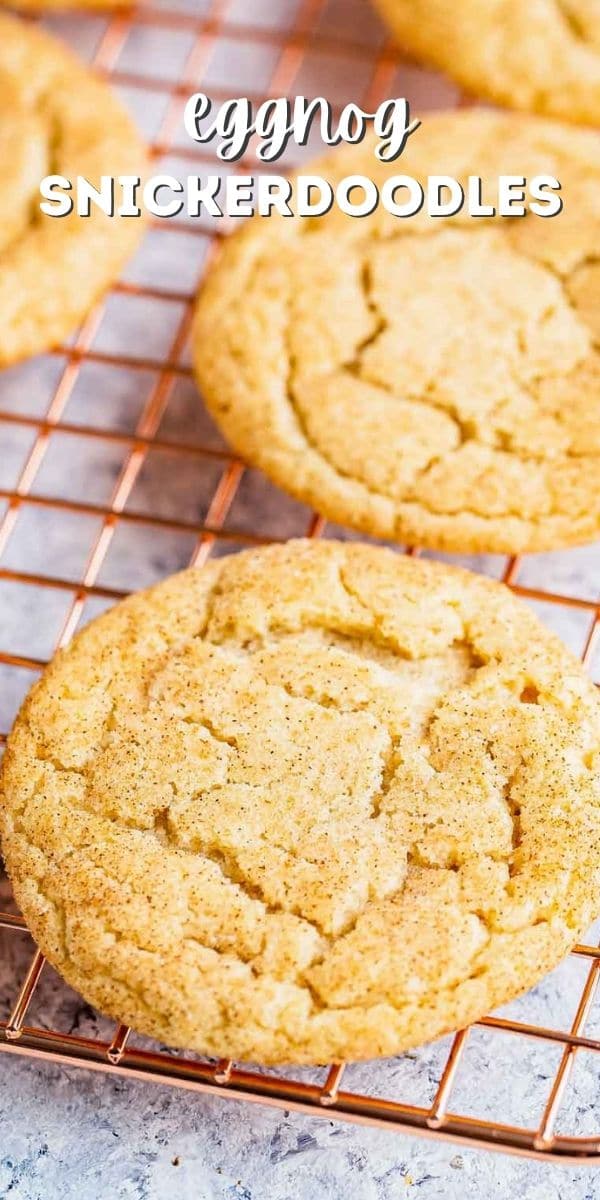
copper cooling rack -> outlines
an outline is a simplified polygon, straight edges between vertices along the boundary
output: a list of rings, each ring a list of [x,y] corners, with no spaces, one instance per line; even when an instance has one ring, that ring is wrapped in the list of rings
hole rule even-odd
[[[50,608],[58,621],[54,645],[64,645],[84,618],[128,593],[126,562],[138,547],[163,546],[150,563],[153,574],[292,533],[319,536],[326,526],[322,518],[287,501],[231,456],[204,419],[172,429],[170,407],[187,387],[189,411],[201,412],[192,391],[187,348],[195,280],[183,291],[179,279],[158,270],[156,278],[127,274],[68,344],[46,359],[53,383],[41,397],[25,368],[10,376],[25,403],[5,404],[0,387],[0,427],[25,447],[19,476],[0,490],[0,586],[16,589],[28,612],[27,596],[35,596],[39,612]],[[586,1053],[598,1063],[600,1040],[585,1034],[600,973],[600,949],[579,944],[573,954],[587,971],[569,1028],[552,1028],[553,1011],[538,1025],[503,1016],[486,1018],[475,1031],[460,1031],[440,1058],[431,1096],[424,1105],[387,1097],[379,1064],[368,1067],[368,1086],[346,1091],[353,1067],[326,1066],[308,1083],[302,1072],[268,1072],[176,1055],[165,1049],[140,1049],[123,1025],[103,1039],[30,1023],[44,958],[32,949],[15,979],[7,1019],[0,1023],[0,1050],[290,1109],[555,1160],[600,1160],[600,1112],[597,1136],[575,1136],[557,1131],[575,1059]],[[340,78],[350,79],[350,98],[373,104],[397,90],[399,59],[361,0],[337,0],[163,0],[165,7],[148,6],[109,17],[82,14],[58,28],[124,93],[144,119],[156,115],[150,143],[156,164],[178,159],[181,169],[206,173],[210,159],[180,137],[181,111],[187,95],[201,87],[217,98],[246,93],[256,100],[297,91],[340,90]],[[547,1059],[546,1088],[538,1120],[518,1126],[467,1115],[455,1092],[471,1041],[482,1029],[491,1040],[491,1055],[501,1073],[502,1038],[519,1044],[533,1038]],[[519,560],[509,560],[495,572],[520,594],[547,607],[560,606],[585,624],[582,658],[591,664],[600,631],[600,604],[592,598],[529,586]],[[22,525],[30,514],[46,515],[67,542],[84,523],[89,536],[84,558],[72,577],[53,576],[50,550],[31,558]],[[169,262],[177,238],[187,260],[205,266],[222,233],[214,227],[170,219],[150,229],[155,263]],[[196,470],[203,511],[190,511],[180,503],[148,502],[144,475],[161,456],[168,461],[162,480]],[[14,648],[0,650],[0,672],[15,694],[24,690],[53,648],[36,657],[16,638]],[[108,315],[118,304],[135,305],[137,331],[160,312],[159,334],[149,347],[126,334],[103,336]],[[83,467],[87,485],[77,494],[60,486],[49,467],[57,438]],[[132,421],[102,419],[103,403],[115,383],[140,399]],[[16,939],[30,941],[21,917],[6,911],[0,918],[11,953]],[[90,384],[90,370],[106,372],[95,411],[80,401]],[[419,108],[432,96],[427,77],[406,66],[410,86],[420,87]],[[438,80],[436,102],[460,103],[461,98]],[[248,67],[252,50],[261,69]],[[114,554],[123,574],[109,565]],[[95,484],[101,469],[105,491]],[[34,645],[35,604],[30,625]]]

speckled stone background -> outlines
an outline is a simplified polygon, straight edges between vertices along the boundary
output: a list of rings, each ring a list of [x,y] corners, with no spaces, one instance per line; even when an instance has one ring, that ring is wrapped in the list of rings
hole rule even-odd
[[[0,1055],[0,1197],[12,1200],[312,1200],[489,1200],[593,1200],[600,1195],[600,1174],[594,1169],[523,1161],[340,1123],[330,1114],[320,1119],[37,1062],[6,1053]],[[110,298],[91,345],[99,360],[84,363],[29,481],[30,486],[0,560],[0,652],[42,660],[50,655],[68,614],[74,590],[67,585],[82,577],[158,376],[155,363],[167,354],[186,302],[202,274],[211,225],[194,230],[166,222],[161,230],[152,229],[125,274],[125,282],[170,293],[162,299],[122,292]],[[196,85],[221,96],[267,92],[282,63],[282,31],[303,30],[293,92],[328,96],[336,103],[359,99],[368,88],[373,66],[351,48],[378,51],[386,37],[365,0],[221,0],[218,36],[209,35]],[[226,460],[218,456],[224,445],[202,409],[192,380],[182,372],[173,381],[157,432],[164,447],[151,449],[128,498],[95,582],[109,590],[144,586],[189,562]],[[472,1032],[451,1100],[450,1110],[515,1124],[534,1125],[543,1108],[560,1052],[542,1043],[480,1029]],[[144,85],[144,79],[178,80],[195,39],[189,25],[126,24],[117,63],[119,88],[149,138],[156,137],[167,108],[168,88]],[[0,375],[0,523],[6,515],[8,493],[16,487],[67,360],[58,353]],[[251,535],[283,537],[305,534],[313,515],[248,470],[228,513],[215,553],[235,552]],[[422,1105],[431,1102],[448,1048],[448,1040],[392,1061],[348,1067],[343,1086]],[[600,545],[536,557],[523,561],[518,582],[565,595],[600,600]],[[572,959],[507,1011],[523,1020],[568,1029],[587,969],[584,961]],[[109,1038],[113,1030],[46,968],[27,1019],[41,1026]],[[600,1067],[589,1053],[579,1056],[558,1129],[565,1133],[600,1136]],[[451,86],[411,66],[390,64],[386,79],[387,94],[408,95],[419,113],[457,100]],[[32,952],[26,934],[0,935],[0,1018],[6,1018]],[[85,57],[92,58],[107,25],[104,17],[83,15],[47,21]],[[538,603],[540,615],[577,651],[582,651],[590,627],[591,611]],[[0,728],[6,730],[34,672],[26,667],[0,663]],[[176,155],[188,146],[181,127],[157,168],[179,174],[208,169]],[[155,0],[154,7],[200,16],[217,12],[212,0]],[[498,577],[506,564],[498,558],[460,560]],[[110,601],[91,595],[83,609],[85,622]],[[594,1007],[585,1031],[600,1037],[600,1007]],[[181,454],[172,446],[202,444],[207,454]],[[31,575],[62,582],[52,589],[32,583]],[[11,907],[6,880],[0,884],[0,906]],[[127,369],[131,357],[148,360],[145,370]],[[148,515],[163,519],[161,529],[143,523]],[[345,530],[327,527],[329,536],[349,536]],[[591,666],[600,679],[600,657]]]

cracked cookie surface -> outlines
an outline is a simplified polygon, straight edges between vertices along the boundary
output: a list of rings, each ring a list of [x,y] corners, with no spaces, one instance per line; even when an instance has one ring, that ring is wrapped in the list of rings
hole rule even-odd
[[[468,91],[507,106],[595,126],[600,123],[600,4],[596,0],[492,0],[373,0],[395,35],[399,48],[418,60],[443,70]]]
[[[600,154],[595,136],[533,118],[475,112],[428,116],[396,165],[380,164],[369,146],[347,148],[316,165],[316,172],[332,182],[352,174],[372,176],[378,184],[399,171],[425,181],[428,174],[482,175],[485,196],[501,174],[553,174],[562,181],[564,209],[558,217],[413,219],[399,220],[380,209],[370,217],[356,220],[334,211],[321,219],[257,218],[228,242],[200,294],[193,335],[195,367],[208,407],[233,447],[280,485],[333,519],[374,535],[451,550],[518,552],[575,544],[600,537],[600,325],[593,300],[600,287]]]
[[[2,772],[2,845],[18,902],[37,941],[52,963],[89,1002],[147,1034],[206,1053],[265,1062],[312,1062],[393,1054],[467,1023],[528,987],[560,959],[597,911],[600,881],[600,705],[577,660],[503,586],[464,571],[366,546],[302,542],[243,553],[182,574],[126,601],[90,625],[52,664],[29,695],[9,740]]]
[[[55,219],[40,212],[40,182],[46,175],[62,175],[73,182],[81,175],[98,187],[101,175],[142,174],[147,161],[142,143],[122,105],[105,84],[84,67],[53,37],[9,16],[0,14],[0,191],[3,219],[0,235],[0,367],[59,344],[83,318],[113,280],[136,245],[143,228],[142,219],[110,218],[94,208],[89,219],[72,215]]]

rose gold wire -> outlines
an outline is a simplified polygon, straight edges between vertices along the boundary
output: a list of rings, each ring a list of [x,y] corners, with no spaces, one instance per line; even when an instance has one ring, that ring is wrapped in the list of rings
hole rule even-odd
[[[123,1056],[131,1030],[131,1028],[121,1023],[117,1028],[106,1053],[107,1057],[111,1064],[115,1066],[119,1064]]]
[[[597,611],[586,640],[582,654],[582,661],[585,666],[591,666],[600,638],[600,607]]]
[[[41,951],[36,950],[32,959],[25,979],[6,1024],[5,1035],[9,1040],[16,1040],[20,1037],[25,1016],[35,989],[39,980],[45,961]]]
[[[221,1086],[227,1085],[230,1081],[234,1065],[232,1059],[220,1059],[216,1065],[214,1071],[213,1076],[215,1083]]]
[[[440,1080],[438,1087],[427,1118],[427,1125],[431,1130],[441,1129],[447,1119],[447,1110],[451,1092],[469,1034],[469,1029],[464,1029],[455,1034]]]
[[[64,359],[64,367],[45,415],[39,419],[0,412],[0,420],[32,428],[35,437],[15,489],[0,491],[9,504],[0,524],[0,556],[14,530],[20,509],[26,504],[102,517],[102,525],[80,581],[62,580],[0,567],[0,578],[73,593],[58,643],[64,645],[77,627],[87,596],[118,600],[125,592],[103,586],[97,581],[118,524],[127,523],[195,533],[197,538],[191,561],[200,566],[222,539],[257,544],[273,539],[223,528],[243,475],[244,465],[224,452],[200,445],[172,443],[158,433],[175,379],[191,375],[181,356],[189,333],[193,295],[173,289],[117,283],[111,293],[181,304],[184,312],[165,358],[118,355],[95,350],[92,343],[105,311],[104,300],[84,322],[72,346],[53,351]],[[582,1034],[598,982],[600,949],[580,943],[572,953],[593,960],[570,1032],[490,1017],[478,1023],[498,1036],[504,1035],[540,1039],[564,1048],[539,1126],[531,1130],[448,1113],[452,1088],[467,1045],[468,1029],[455,1034],[432,1105],[427,1109],[341,1090],[346,1064],[332,1064],[321,1087],[249,1071],[225,1059],[213,1065],[131,1048],[129,1026],[118,1025],[110,1043],[26,1026],[25,1019],[45,962],[36,950],[7,1021],[0,1024],[0,1048],[54,1061],[67,1062],[204,1091],[220,1088],[223,1094],[313,1113],[324,1108],[333,1110],[339,1118],[551,1160],[600,1161],[600,1130],[598,1138],[567,1138],[554,1133],[576,1050],[600,1051],[600,1041]],[[363,103],[374,105],[387,94],[399,62],[389,42],[375,55],[358,41],[329,38],[318,27],[327,0],[302,0],[292,27],[283,33],[227,21],[228,0],[214,0],[209,12],[201,16],[147,7],[110,17],[94,56],[95,67],[118,84],[169,94],[167,109],[151,150],[154,157],[172,152],[178,157],[203,159],[200,153],[173,144],[183,105],[220,37],[275,45],[280,53],[265,95],[289,94],[311,44],[330,54],[368,61],[373,69]],[[128,505],[147,454],[153,448],[223,460],[223,471],[202,524],[136,513]],[[127,457],[107,507],[30,494],[52,435],[56,431],[124,445]],[[83,361],[157,373],[157,378],[133,435],[74,425],[62,419]],[[195,39],[179,81],[174,82],[121,70],[118,57],[135,25],[192,31]],[[501,578],[520,596],[590,612],[593,618],[582,659],[590,663],[599,642],[600,608],[595,601],[518,585],[520,559],[509,558]],[[212,255],[222,235],[175,221],[154,224],[164,232],[183,230],[210,239]],[[44,663],[22,654],[1,652],[0,662],[37,671]],[[9,933],[27,932],[21,916],[0,912],[0,927]],[[314,512],[308,521],[307,536],[319,538],[326,528],[325,518]],[[419,547],[408,547],[405,553],[419,555]],[[469,105],[469,99],[461,96],[459,106]]]
[[[508,586],[514,586],[516,582],[520,568],[521,562],[521,558],[517,556],[512,556],[508,558],[506,566],[502,576],[502,582]]]
[[[79,357],[90,347],[99,326],[104,308],[103,304],[95,307],[83,324],[74,342],[75,355],[70,355],[47,411],[45,428],[39,430],[16,487],[16,494],[11,500],[4,520],[0,526],[0,556],[15,525],[22,500],[31,489],[48,447],[52,427],[57,425],[72,392],[79,369]],[[10,1042],[20,1039],[24,1021],[44,966],[45,957],[36,949],[6,1025],[5,1036]],[[130,18],[119,16],[110,22],[97,48],[94,64],[100,69],[108,69],[115,62],[131,23]],[[68,618],[57,641],[57,648],[65,644],[71,635],[73,627]],[[77,596],[72,602],[71,611],[79,616],[81,605]]]
[[[84,322],[75,340],[73,351],[67,353],[68,359],[45,415],[44,423],[38,429],[37,435],[21,471],[13,492],[10,493],[9,503],[5,514],[0,523],[0,556],[2,555],[16,523],[23,498],[27,495],[39,470],[48,446],[51,431],[58,423],[72,391],[78,371],[75,358],[77,352],[84,353],[93,339],[99,323],[99,310],[97,307]]]
[[[550,1092],[535,1139],[536,1149],[544,1149],[551,1146],[556,1122],[574,1064],[578,1047],[569,1044],[564,1050],[554,1077]],[[576,1014],[571,1029],[572,1036],[578,1036],[588,1017],[596,995],[599,979],[600,960],[596,958],[589,970],[584,988],[580,998]]]
[[[319,1096],[319,1101],[322,1106],[327,1107],[332,1107],[337,1102],[341,1082],[346,1066],[345,1062],[344,1063],[332,1064],[329,1069],[327,1077]]]
[[[567,1031],[489,1016],[477,1021],[476,1025],[483,1028],[521,1035],[525,1037],[591,1051],[595,1053],[600,1053],[600,1040],[571,1033]]]
[[[131,495],[167,406],[174,382],[174,373],[168,367],[161,369],[156,384],[152,389],[136,428],[138,437],[130,448],[113,492],[102,528],[92,548],[82,580],[83,590],[76,591],[57,644],[63,646],[74,633],[81,617],[86,598],[86,590],[95,584],[115,534],[119,519]],[[172,91],[169,103],[161,122],[157,141],[161,149],[150,148],[154,157],[169,150],[175,136],[183,102],[180,86],[175,86]],[[184,350],[191,326],[192,306],[188,298],[166,357],[177,364]],[[201,73],[217,33],[199,35],[188,56],[184,71]],[[123,46],[123,30],[119,26],[116,36],[109,40],[111,53],[118,42],[117,54]],[[216,19],[223,7],[223,0],[214,0],[213,7]]]
[[[0,929],[3,929],[17,931],[28,933],[26,925],[22,917],[21,916],[7,913],[0,913]]]

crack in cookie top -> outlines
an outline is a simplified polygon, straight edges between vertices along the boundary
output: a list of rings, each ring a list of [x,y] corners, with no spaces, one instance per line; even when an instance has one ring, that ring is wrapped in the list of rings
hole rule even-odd
[[[402,156],[402,172],[425,182],[427,175],[482,176],[488,198],[500,175],[554,174],[561,182],[564,210],[559,216],[476,219],[468,217],[396,219],[383,209],[359,221],[335,211],[319,219],[257,218],[227,244],[200,295],[193,334],[196,371],[209,408],[235,449],[281,485],[328,516],[370,534],[446,549],[521,552],[592,540],[600,535],[600,325],[596,301],[600,291],[600,153],[595,136],[531,118],[473,112],[428,116]],[[369,145],[344,149],[317,165],[317,172],[332,181],[354,174],[372,176],[379,185],[400,167],[378,163]]]
[[[600,123],[600,0],[412,0],[374,0],[375,5],[394,33],[400,49],[419,60],[443,70],[469,91],[505,105],[596,126]]]
[[[600,709],[593,687],[574,658],[505,587],[469,573],[366,546],[299,542],[242,554],[181,574],[119,605],[86,629],[53,663],[27,699],[9,741],[3,768],[2,845],[18,902],[41,949],[74,987],[99,1008],[151,1035],[210,1054],[268,1061],[311,1061],[390,1054],[467,1023],[530,985],[557,962],[596,912],[600,879]]]
[[[97,208],[88,219],[73,215],[57,219],[43,214],[39,209],[41,179],[55,173],[72,180],[79,174],[98,186],[101,175],[139,174],[146,164],[145,151],[128,115],[112,92],[54,38],[9,16],[0,15],[0,200],[3,226],[0,230],[0,367],[58,344],[79,323],[120,270],[137,243],[143,227],[142,220],[108,217]]]

